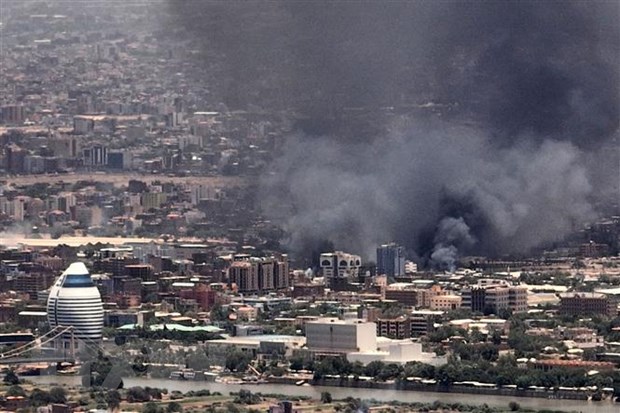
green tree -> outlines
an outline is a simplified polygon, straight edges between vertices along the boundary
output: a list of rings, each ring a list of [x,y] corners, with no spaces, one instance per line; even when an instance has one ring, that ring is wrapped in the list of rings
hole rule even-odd
[[[169,402],[166,408],[166,412],[170,413],[177,412],[181,412],[184,410],[183,409],[180,403],[176,402]]]
[[[380,373],[376,376],[379,380],[384,381],[397,377],[401,371],[398,365],[393,363],[388,364],[384,365],[383,366],[379,372]]]
[[[248,390],[244,389],[241,389],[238,394],[236,398],[235,396],[234,402],[238,404],[244,404],[248,405],[255,404],[259,403],[261,400],[260,396],[257,395]]]
[[[16,373],[13,369],[10,369],[5,375],[3,379],[3,382],[8,385],[18,385],[20,382],[20,380]]]
[[[29,397],[31,403],[33,407],[37,407],[47,405],[51,402],[50,394],[46,391],[45,391],[38,388],[34,388]]]
[[[161,413],[161,410],[155,402],[147,402],[146,404],[145,402],[143,409],[142,408],[142,413]]]
[[[21,396],[26,397],[26,394],[23,388],[18,385],[13,385],[7,390],[6,395],[7,396],[11,396],[16,397]]]
[[[127,390],[127,400],[132,403],[135,402],[145,402],[150,401],[151,397],[147,391],[144,388],[140,387],[132,387]]]
[[[211,309],[210,316],[211,321],[227,321],[228,317],[228,315],[221,305],[217,304]]]
[[[107,392],[106,396],[107,408],[111,411],[113,412],[119,409],[121,400],[121,396],[119,392],[116,390],[111,390]]]
[[[532,385],[533,380],[531,376],[527,375],[522,375],[518,377],[517,377],[515,381],[517,388],[521,389],[525,389]]]
[[[290,364],[289,368],[295,371],[302,370],[304,366],[304,361],[302,357],[296,356],[297,357],[292,357],[290,360]]]
[[[249,364],[252,359],[250,355],[240,350],[232,349],[227,353],[225,361],[225,367],[231,371],[242,372],[246,370]]]
[[[376,378],[384,367],[384,363],[380,361],[373,361],[364,367],[364,375],[367,376],[371,377]]]
[[[332,403],[333,400],[330,392],[321,392],[321,403]]]
[[[496,330],[494,330],[491,336],[491,342],[495,345],[500,345],[502,341],[502,339],[500,331]]]
[[[65,389],[57,386],[50,389],[50,398],[52,403],[64,404],[67,400],[67,397]]]

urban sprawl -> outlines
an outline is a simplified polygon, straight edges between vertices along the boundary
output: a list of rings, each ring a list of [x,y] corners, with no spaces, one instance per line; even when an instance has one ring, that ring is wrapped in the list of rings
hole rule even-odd
[[[610,405],[620,394],[620,259],[618,255],[620,217],[609,215],[580,228],[567,240],[530,257],[495,259],[465,256],[449,271],[435,271],[407,255],[403,247],[386,239],[373,256],[332,246],[297,257],[286,249],[284,228],[260,214],[260,177],[279,154],[296,115],[286,111],[230,110],[217,99],[217,78],[212,91],[196,80],[204,72],[188,63],[192,46],[152,31],[148,14],[129,1],[123,14],[100,12],[98,19],[78,8],[60,13],[52,9],[12,5],[3,16],[0,153],[0,361],[4,374],[0,410],[29,412],[116,411],[271,411],[491,411],[520,410],[518,397],[585,400]],[[337,398],[321,386],[427,392],[447,392],[506,396],[506,409],[475,410],[466,403],[392,404],[357,397]],[[123,384],[125,379],[174,380],[247,386],[230,394],[205,390],[172,391],[152,386]],[[39,385],[35,375],[81,376],[73,385]],[[289,387],[316,388],[320,397],[293,397]],[[289,396],[260,394],[262,384],[283,386]]]

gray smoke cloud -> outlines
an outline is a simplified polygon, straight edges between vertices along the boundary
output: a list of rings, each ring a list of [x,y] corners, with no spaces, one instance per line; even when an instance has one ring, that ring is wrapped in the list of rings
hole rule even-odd
[[[275,191],[265,201],[265,210],[284,223],[293,249],[302,250],[311,239],[329,238],[340,248],[350,249],[371,256],[376,245],[388,239],[396,239],[422,254],[427,254],[429,246],[434,249],[431,258],[437,265],[450,267],[454,262],[456,250],[469,253],[480,252],[491,254],[525,251],[542,243],[560,239],[578,223],[591,219],[595,215],[588,198],[592,190],[585,167],[580,163],[580,150],[570,143],[549,141],[538,144],[523,144],[513,147],[489,150],[491,137],[472,127],[455,127],[435,120],[427,123],[407,121],[385,139],[359,147],[328,138],[310,139],[298,137],[289,142],[291,146],[275,164],[275,173],[266,179],[265,185]],[[421,240],[421,235],[429,231],[433,235],[430,241]],[[441,260],[445,252],[452,252],[452,257]]]
[[[304,255],[321,240],[331,240],[337,247],[363,253],[370,258],[377,243],[393,239],[440,266],[450,267],[458,254],[502,254],[527,252],[530,248],[560,239],[596,215],[594,202],[608,192],[617,201],[617,154],[611,150],[617,141],[620,108],[618,84],[619,2],[540,1],[440,2],[297,2],[172,2],[171,13],[176,25],[201,41],[207,53],[220,53],[225,86],[221,92],[230,107],[294,108],[298,116],[298,133],[290,138],[270,173],[263,178],[263,212],[286,227],[291,250]]]
[[[458,249],[465,247],[469,248],[475,244],[476,240],[470,233],[470,229],[462,217],[457,218],[447,217],[439,223],[435,237],[435,245],[430,257],[431,262],[436,267],[442,268],[451,271],[455,269],[458,256]]]

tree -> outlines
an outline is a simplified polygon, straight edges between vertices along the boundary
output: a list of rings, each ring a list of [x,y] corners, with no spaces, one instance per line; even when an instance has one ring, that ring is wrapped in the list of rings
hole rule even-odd
[[[145,404],[142,410],[142,413],[161,413],[161,411],[157,404],[154,402],[149,402]]]
[[[241,389],[238,394],[236,398],[234,400],[235,403],[240,404],[246,404],[248,405],[260,403],[261,399],[258,395],[254,394],[250,391],[245,389]]]
[[[148,386],[147,385],[144,389],[146,393],[150,396],[151,399],[161,400],[163,391],[161,389],[157,388],[152,388]]]
[[[29,397],[31,403],[33,407],[36,407],[48,405],[51,401],[51,395],[46,391],[42,390],[38,388],[34,388]]]
[[[121,397],[120,393],[116,390],[111,390],[107,392],[106,397],[107,406],[109,410],[113,412],[119,409],[121,400]]]
[[[502,339],[500,331],[496,330],[494,330],[491,336],[491,342],[495,345],[500,345],[502,341]]]
[[[516,401],[511,401],[508,406],[509,406],[510,411],[519,411],[521,407],[520,407],[519,403],[515,402]]]
[[[290,369],[295,371],[302,370],[304,365],[304,361],[302,357],[297,356],[290,359]]]
[[[18,385],[13,385],[7,390],[6,395],[7,396],[11,396],[15,397],[20,396],[26,397],[26,394],[22,387]]]
[[[333,400],[330,392],[321,392],[321,403],[332,403]]]
[[[344,400],[346,401],[348,410],[352,412],[358,412],[367,413],[369,409],[365,402],[358,398],[348,397]]]
[[[3,381],[5,384],[13,386],[14,385],[18,385],[20,382],[20,380],[16,373],[13,369],[10,369],[5,375],[3,379]]]
[[[494,345],[490,344],[484,344],[478,349],[480,357],[485,360],[488,361],[496,361],[499,355],[499,351],[498,348]]]
[[[364,375],[371,377],[376,378],[384,367],[384,363],[380,361],[373,361],[364,367]]]
[[[517,377],[515,381],[515,383],[518,389],[525,389],[532,385],[532,379],[530,376],[526,375],[522,375],[518,377]]]
[[[484,341],[485,339],[485,335],[477,328],[473,328],[470,334],[470,342],[473,343],[479,343]]]
[[[225,363],[225,367],[231,371],[236,371],[241,372],[246,370],[251,360],[251,356],[242,351],[234,349],[227,353]]]
[[[137,402],[145,402],[149,401],[151,397],[150,396],[149,394],[144,388],[140,387],[133,387],[128,389],[127,394],[127,401],[132,402],[130,403]]]
[[[50,389],[50,398],[52,403],[62,404],[66,403],[67,400],[66,393],[65,389],[61,387],[54,387]]]
[[[227,321],[228,315],[224,310],[220,304],[217,304],[212,307],[210,314],[210,317],[211,321]]]
[[[166,408],[166,411],[169,413],[177,412],[181,412],[184,410],[183,409],[180,403],[176,402],[169,402]]]
[[[391,363],[386,365],[384,364],[376,377],[381,381],[385,381],[394,378],[398,376],[400,372],[400,369],[398,365],[393,363]]]

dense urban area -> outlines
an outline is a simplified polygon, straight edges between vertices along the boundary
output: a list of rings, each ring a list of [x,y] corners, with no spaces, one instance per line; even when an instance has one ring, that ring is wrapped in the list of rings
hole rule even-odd
[[[317,242],[302,253],[288,247],[286,226],[265,212],[263,183],[296,124],[303,120],[266,81],[253,98],[271,103],[238,110],[221,103],[231,88],[218,76],[225,53],[215,48],[206,57],[196,44],[158,28],[163,2],[129,2],[113,6],[69,7],[64,3],[2,1],[0,149],[0,319],[1,411],[48,413],[122,411],[161,412],[418,412],[592,411],[611,412],[620,397],[620,218],[613,203],[584,227],[575,227],[569,236],[526,255],[495,257],[461,256],[439,269],[389,238],[369,251],[347,250],[331,241]],[[370,116],[386,118],[401,116],[403,111],[429,111],[439,116],[450,108],[431,106],[344,110],[339,116],[354,118],[363,125]]]

